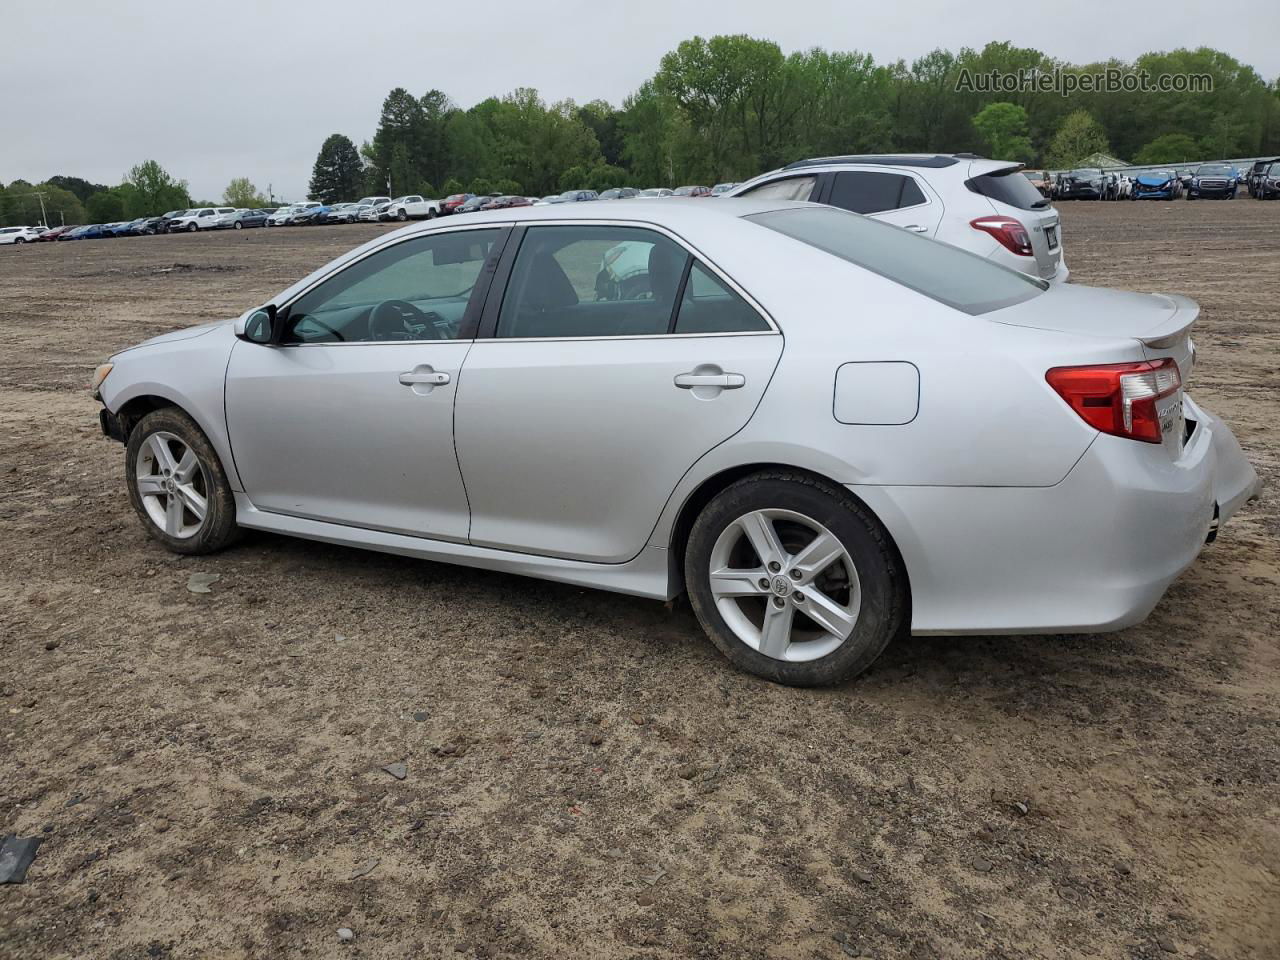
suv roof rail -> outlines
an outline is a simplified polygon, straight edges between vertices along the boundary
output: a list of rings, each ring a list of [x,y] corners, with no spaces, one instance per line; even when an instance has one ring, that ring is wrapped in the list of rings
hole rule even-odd
[[[786,165],[785,170],[840,163],[853,163],[932,168],[943,168],[952,166],[964,159],[982,159],[973,154],[962,153],[950,155],[939,154],[927,155],[849,155],[803,159]]]

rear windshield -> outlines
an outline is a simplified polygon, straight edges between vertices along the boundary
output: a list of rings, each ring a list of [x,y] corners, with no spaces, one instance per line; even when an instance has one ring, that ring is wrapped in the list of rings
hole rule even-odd
[[[836,208],[818,207],[777,210],[745,218],[868,270],[970,315],[980,315],[1031,299],[1048,288],[1047,283],[993,263],[974,254],[887,223],[880,222]]]
[[[970,178],[965,184],[970,190],[996,201],[1024,210],[1042,209],[1048,206],[1048,202],[1028,180],[1029,174],[1021,177],[1016,167]]]

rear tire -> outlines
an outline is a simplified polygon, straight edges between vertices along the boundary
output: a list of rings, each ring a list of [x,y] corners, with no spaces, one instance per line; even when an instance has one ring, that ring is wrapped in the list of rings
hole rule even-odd
[[[223,548],[238,538],[234,497],[219,458],[205,434],[189,416],[177,407],[164,407],[145,415],[131,431],[126,448],[126,482],[129,498],[148,535],[173,552],[188,555],[208,554]]]
[[[839,487],[797,472],[764,472],[739,480],[716,496],[696,519],[685,550],[685,580],[692,607],[713,644],[737,667],[772,681],[795,686],[833,685],[862,673],[906,625],[909,606],[906,578],[886,531],[859,501]]]

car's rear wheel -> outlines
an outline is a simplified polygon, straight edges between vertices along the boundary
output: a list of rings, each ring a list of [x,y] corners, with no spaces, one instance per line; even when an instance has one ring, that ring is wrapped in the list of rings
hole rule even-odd
[[[132,430],[126,448],[126,475],[129,497],[149,535],[174,552],[184,554],[204,554],[218,550],[234,540],[237,534],[234,497],[220,461],[204,433],[187,414],[171,406],[148,413]]]
[[[24,237],[17,237],[14,242],[18,245],[24,244],[26,242]]]
[[[690,534],[685,557],[686,586],[696,615],[714,644],[736,666],[776,682],[800,686],[834,684],[859,674],[873,662],[902,627],[908,606],[905,578],[886,532],[860,502],[838,488],[805,475],[779,472],[752,475],[726,488],[703,509]]]

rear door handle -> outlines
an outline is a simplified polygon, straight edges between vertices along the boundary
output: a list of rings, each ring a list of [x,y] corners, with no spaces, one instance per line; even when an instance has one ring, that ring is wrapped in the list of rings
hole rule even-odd
[[[399,383],[406,386],[421,385],[443,385],[450,382],[450,374],[443,372],[404,372],[399,375]]]
[[[737,389],[743,387],[746,381],[743,375],[736,373],[704,374],[691,373],[682,373],[674,377],[674,383],[677,388],[690,389],[697,387],[713,387],[723,389]]]

